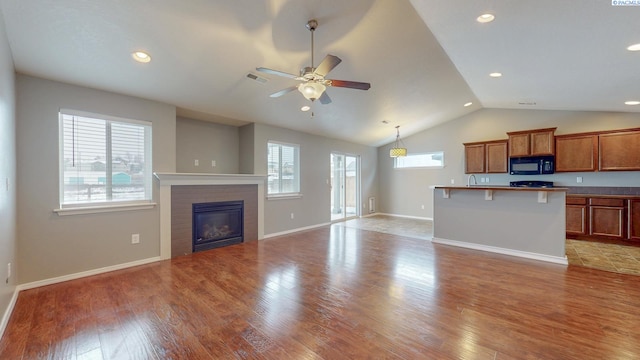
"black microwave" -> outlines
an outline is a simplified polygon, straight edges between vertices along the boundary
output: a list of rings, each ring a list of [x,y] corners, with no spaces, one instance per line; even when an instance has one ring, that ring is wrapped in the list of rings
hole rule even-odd
[[[555,169],[554,162],[554,156],[534,156],[530,157],[511,157],[509,163],[510,175],[530,175],[553,174]]]

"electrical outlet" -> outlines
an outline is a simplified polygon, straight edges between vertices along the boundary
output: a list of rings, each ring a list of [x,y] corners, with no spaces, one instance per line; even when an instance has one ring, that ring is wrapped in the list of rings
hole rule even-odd
[[[583,177],[580,176],[576,178],[577,183],[582,183],[583,181]]]
[[[294,219],[294,213],[290,213],[292,214],[290,215],[291,219]]]
[[[212,160],[211,162],[211,166],[214,167],[216,167],[216,160]]]
[[[455,184],[455,180],[453,179],[451,179],[450,182],[451,184]]]
[[[194,160],[194,165],[197,166],[199,166],[199,160],[197,159]]]
[[[425,204],[421,205],[421,209],[424,210],[425,209],[425,205],[423,205]]]
[[[132,234],[131,239],[131,243],[134,244],[138,244],[140,241],[140,235],[138,234]]]
[[[490,182],[490,178],[488,177],[485,178],[486,181],[484,182],[489,183]]]

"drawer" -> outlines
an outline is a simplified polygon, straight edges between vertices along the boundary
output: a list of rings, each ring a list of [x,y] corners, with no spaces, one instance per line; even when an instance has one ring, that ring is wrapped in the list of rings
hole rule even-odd
[[[619,207],[624,207],[625,203],[625,199],[607,198],[590,198],[590,205],[602,206]]]
[[[571,205],[586,205],[587,203],[587,198],[583,197],[577,197],[567,196],[566,199],[566,204]]]

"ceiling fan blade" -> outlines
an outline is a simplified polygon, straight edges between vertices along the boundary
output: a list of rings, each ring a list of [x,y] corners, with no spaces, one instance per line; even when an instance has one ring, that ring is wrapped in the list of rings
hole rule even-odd
[[[270,95],[270,97],[274,98],[279,97],[297,89],[297,86],[291,86],[293,87],[286,88]]]
[[[326,91],[317,99],[321,102],[320,103],[324,105],[328,104],[332,102],[331,98],[329,97]]]
[[[325,76],[342,61],[339,57],[332,55],[329,54],[325,56],[325,57],[315,70],[315,73],[324,77]]]
[[[351,81],[337,80],[333,80],[327,79],[329,82],[328,86],[337,87],[342,87],[363,90],[367,90],[371,87],[370,83],[359,82]]]
[[[257,67],[256,70],[261,72],[275,75],[294,79],[298,79],[298,76],[296,75],[280,71],[262,67]]]

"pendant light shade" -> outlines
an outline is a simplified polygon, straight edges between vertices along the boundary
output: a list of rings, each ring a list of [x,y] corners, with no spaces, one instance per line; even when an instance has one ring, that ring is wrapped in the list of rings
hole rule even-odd
[[[399,130],[399,126],[396,126],[397,133],[396,140],[393,145],[393,146],[390,150],[390,157],[394,158],[407,156],[407,150],[404,146],[404,145],[400,139]]]

